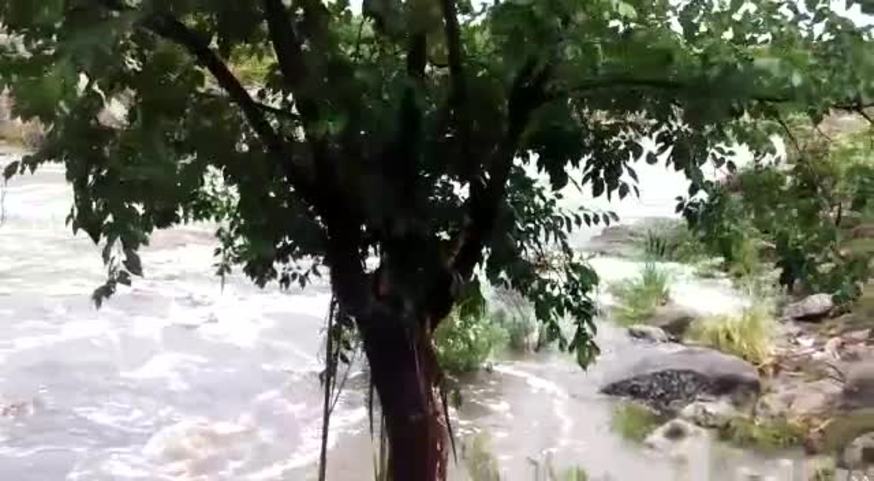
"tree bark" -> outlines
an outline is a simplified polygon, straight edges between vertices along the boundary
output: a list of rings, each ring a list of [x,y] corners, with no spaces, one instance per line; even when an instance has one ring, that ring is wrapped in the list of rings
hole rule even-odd
[[[447,454],[447,422],[439,390],[441,372],[437,363],[431,333],[421,326],[428,326],[426,321],[411,327],[408,321],[398,318],[381,318],[358,324],[370,326],[362,331],[365,349],[369,361],[372,380],[379,396],[386,423],[389,446],[389,472],[391,481],[442,481],[446,480]]]

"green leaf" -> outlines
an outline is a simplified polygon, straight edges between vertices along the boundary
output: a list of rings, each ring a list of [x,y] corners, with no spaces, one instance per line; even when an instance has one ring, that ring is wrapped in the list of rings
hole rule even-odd
[[[13,161],[6,165],[3,171],[3,177],[5,181],[7,181],[18,172],[20,165],[20,161]]]

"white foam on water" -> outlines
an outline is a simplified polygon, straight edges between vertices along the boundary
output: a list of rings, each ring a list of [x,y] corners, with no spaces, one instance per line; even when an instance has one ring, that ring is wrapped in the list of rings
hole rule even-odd
[[[308,423],[301,432],[302,440],[295,452],[287,459],[276,463],[269,467],[246,475],[242,479],[253,481],[272,481],[287,478],[287,473],[296,469],[312,465],[318,461],[320,453],[322,430],[321,419],[317,419]],[[363,407],[337,412],[332,415],[327,446],[329,450],[336,445],[339,434],[348,432],[351,428],[360,426],[367,418],[367,410]]]
[[[183,374],[194,371],[200,366],[206,366],[210,360],[204,357],[188,354],[168,352],[162,352],[152,357],[144,364],[137,369],[121,372],[119,377],[136,380],[160,379],[165,381],[171,391],[186,391],[190,386],[183,378]]]

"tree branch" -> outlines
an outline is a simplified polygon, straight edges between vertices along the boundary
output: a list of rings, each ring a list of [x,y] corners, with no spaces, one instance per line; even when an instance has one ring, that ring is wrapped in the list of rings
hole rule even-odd
[[[288,11],[281,0],[263,0],[265,15],[272,44],[277,57],[279,67],[285,79],[293,88],[297,88],[302,82],[306,74],[301,44],[291,23]]]
[[[552,71],[550,66],[538,68],[536,62],[530,60],[517,76],[509,95],[508,106],[508,123],[505,135],[492,152],[487,163],[488,179],[478,179],[471,184],[471,193],[465,205],[468,211],[468,218],[464,227],[457,239],[457,248],[452,261],[453,268],[465,279],[471,276],[474,268],[482,259],[482,252],[493,232],[498,211],[505,196],[507,184],[514,160],[523,134],[534,111],[548,100],[545,88]]]
[[[470,161],[470,130],[467,120],[466,110],[467,106],[467,88],[464,69],[463,51],[461,41],[461,33],[458,18],[456,0],[441,0],[444,22],[444,32],[446,37],[450,75],[450,94],[448,102],[452,113],[453,123],[458,136],[461,149],[461,158]]]
[[[277,133],[263,115],[262,106],[254,100],[220,57],[209,47],[207,42],[178,20],[168,15],[154,15],[144,20],[143,25],[152,32],[185,48],[197,61],[202,66],[210,72],[219,85],[240,108],[248,123],[271,154],[292,170],[300,170],[294,166],[287,144]],[[309,188],[304,185],[305,172],[294,172],[290,180],[296,189],[305,191]]]

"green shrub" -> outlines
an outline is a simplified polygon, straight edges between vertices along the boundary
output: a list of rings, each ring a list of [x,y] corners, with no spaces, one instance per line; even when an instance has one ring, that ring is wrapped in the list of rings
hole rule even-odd
[[[775,327],[775,322],[770,310],[763,306],[753,306],[738,316],[721,316],[699,320],[691,326],[687,336],[688,340],[740,357],[756,365],[762,365],[767,363],[771,357]]]
[[[664,419],[652,410],[643,405],[631,402],[625,402],[614,408],[611,421],[611,429],[625,439],[636,442],[641,442],[660,425],[663,423]]]
[[[260,85],[265,83],[270,72],[271,67],[275,61],[272,52],[259,52],[239,47],[233,51],[230,58],[230,68],[245,86]]]
[[[725,269],[737,277],[759,275],[769,263],[779,269],[781,285],[805,293],[824,292],[833,294],[839,303],[846,304],[859,296],[861,287],[871,277],[870,252],[863,246],[848,242],[849,228],[874,217],[874,160],[866,134],[862,136],[842,136],[829,143],[813,137],[799,152],[792,151],[787,167],[755,164],[739,171],[722,183],[707,183],[707,198],[681,202],[685,216],[712,254],[725,259]]]
[[[496,458],[491,449],[489,438],[486,434],[481,433],[476,435],[468,442],[464,443],[463,448],[462,456],[469,478],[473,481],[500,481],[499,467]]]
[[[616,299],[616,306],[614,310],[614,320],[621,325],[631,325],[643,322],[655,313],[656,308],[668,302],[670,293],[668,285],[670,280],[670,275],[653,263],[646,263],[639,277],[629,280],[621,281],[610,286],[609,290]]]
[[[457,309],[439,326],[434,336],[438,360],[442,368],[450,372],[459,373],[474,371],[480,369],[491,355],[506,343],[507,334],[491,317],[484,312],[463,312]]]
[[[519,352],[528,352],[536,348],[539,329],[539,325],[533,317],[533,312],[528,315],[517,312],[511,312],[502,308],[496,310],[491,313],[494,322],[506,332],[508,345],[511,350]]]
[[[706,259],[709,255],[704,245],[692,230],[682,223],[674,222],[665,223],[649,228],[642,239],[644,256],[649,260],[685,263],[693,263]]]
[[[753,448],[767,450],[775,450],[796,447],[803,443],[806,433],[804,427],[799,424],[783,419],[778,419],[765,421],[761,420],[756,421],[745,418],[735,418],[719,430],[720,439],[743,448]]]

